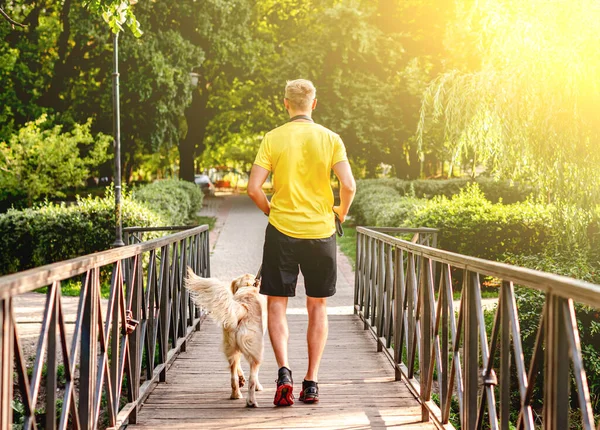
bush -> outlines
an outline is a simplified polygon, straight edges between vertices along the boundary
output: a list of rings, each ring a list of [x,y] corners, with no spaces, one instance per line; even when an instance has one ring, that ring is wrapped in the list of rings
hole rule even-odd
[[[520,184],[514,184],[508,181],[498,181],[491,178],[479,177],[474,180],[467,178],[463,178],[443,180],[420,180],[408,181],[395,178],[369,179],[359,181],[358,188],[365,187],[368,189],[373,188],[387,187],[394,188],[401,196],[412,196],[420,198],[431,198],[435,196],[444,196],[449,198],[457,194],[468,185],[473,183],[477,183],[480,189],[488,200],[492,202],[497,202],[501,201],[508,204],[524,201],[531,195],[534,190],[532,187]]]
[[[488,201],[476,185],[471,185],[450,199],[443,197],[437,197],[429,201],[421,208],[416,211],[410,222],[413,227],[425,227],[438,228],[440,232],[440,247],[446,250],[492,260],[503,260],[505,253],[520,254],[534,254],[540,252],[552,243],[554,238],[553,219],[554,208],[552,206],[536,204],[528,202],[510,205],[494,204]]]
[[[161,180],[134,190],[133,195],[134,199],[143,203],[169,221],[169,225],[181,225],[193,220],[202,206],[203,194],[199,186],[189,182],[180,180]]]
[[[0,255],[0,274],[7,274],[91,253],[109,249],[114,241],[115,227],[114,204],[114,194],[110,190],[104,199],[94,198],[79,199],[75,205],[70,206],[50,204],[36,209],[12,210],[0,215],[0,247],[3,251]],[[124,227],[135,226],[151,226],[168,225],[169,221],[151,210],[146,205],[134,200],[124,192],[122,203],[122,218]]]

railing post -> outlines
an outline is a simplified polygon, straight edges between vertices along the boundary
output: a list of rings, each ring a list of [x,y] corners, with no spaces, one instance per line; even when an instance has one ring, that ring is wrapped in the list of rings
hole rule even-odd
[[[564,310],[565,299],[548,293],[546,300],[548,301],[546,318],[545,345],[544,397],[544,429],[569,429],[569,379],[570,367],[568,341],[566,334]]]
[[[403,342],[404,322],[404,292],[405,280],[403,262],[404,250],[397,248],[395,249],[394,276],[395,302],[394,344],[395,379],[395,381],[400,380],[402,375],[399,368],[399,365],[402,361]]]
[[[362,237],[363,237],[361,233],[357,233],[356,248],[355,271],[355,277],[354,300],[354,308],[353,312],[355,315],[358,313],[357,306],[359,305],[360,289],[360,277],[359,275],[361,271],[362,265],[362,253],[361,247]]]
[[[473,278],[475,275],[465,270],[466,282],[463,284],[466,290],[463,294],[463,298],[466,302],[464,305],[465,314],[464,319],[464,342],[463,346],[464,350],[464,396],[462,416],[462,429],[467,430],[475,430],[477,426],[478,402],[479,366],[479,357],[477,307],[475,297],[475,289],[477,285]]]
[[[425,422],[429,421],[429,410],[425,404],[431,399],[429,376],[429,372],[431,357],[431,344],[432,322],[430,290],[429,285],[431,275],[430,270],[430,261],[424,257],[420,257],[420,286],[419,288],[421,309],[420,310],[420,324],[421,340],[420,338],[421,347],[419,357],[420,381],[422,408],[422,421]]]
[[[367,240],[367,264],[365,272],[364,295],[363,308],[364,330],[367,330],[369,327],[370,308],[371,293],[373,281],[372,273],[373,273],[372,266],[373,268],[373,238],[369,237]]]
[[[161,247],[161,274],[159,279],[160,289],[160,310],[159,319],[160,329],[159,336],[161,341],[160,344],[160,363],[164,365],[167,361],[167,356],[169,348],[169,332],[170,328],[169,301],[169,282],[170,278],[169,273],[169,246],[168,245]],[[166,382],[166,365],[160,373],[159,380],[161,382]]]
[[[12,298],[8,298],[0,301],[0,335],[1,333],[0,343],[0,428],[5,429],[12,428],[13,417],[12,410],[13,388],[13,349],[14,345],[13,340],[13,331]]]
[[[500,362],[500,425],[502,430],[509,430],[510,424],[510,333],[510,324],[509,299],[510,283],[505,280],[502,284],[499,302],[501,321],[501,329],[500,333],[501,339]]]
[[[81,423],[82,429],[87,430],[95,428],[94,415],[94,397],[96,376],[97,368],[98,322],[97,296],[100,283],[99,280],[100,268],[95,268],[86,275],[90,277],[88,284],[88,289],[85,300],[82,325],[81,338],[80,379],[79,406]]]
[[[128,285],[128,297],[131,297],[131,306],[132,318],[141,322],[133,332],[128,335],[129,355],[132,373],[131,378],[131,385],[132,391],[130,394],[132,402],[136,402],[139,398],[140,377],[143,346],[141,342],[141,331],[143,330],[142,315],[142,298],[143,278],[141,255],[134,257],[133,261],[132,276],[131,281]],[[138,415],[138,406],[136,405],[131,412],[129,416],[129,424],[136,424]]]

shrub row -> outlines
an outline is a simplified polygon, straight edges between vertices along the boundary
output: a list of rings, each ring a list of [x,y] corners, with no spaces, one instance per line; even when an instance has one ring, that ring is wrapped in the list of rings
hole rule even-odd
[[[441,195],[428,200],[404,195],[388,180],[360,181],[352,213],[357,225],[423,227],[439,228],[440,232],[439,245],[444,249],[463,254],[499,261],[508,261],[513,255],[534,255],[551,256],[560,255],[561,247],[570,249],[569,258],[573,259],[569,267],[580,267],[577,278],[584,279],[592,275],[591,267],[597,267],[600,254],[600,208],[592,213],[565,207],[560,208],[550,205],[535,204],[528,201],[511,204],[493,203],[488,200],[477,184],[471,184],[450,198]],[[575,260],[587,262],[583,267]]]
[[[68,206],[49,203],[36,209],[12,210],[0,215],[0,274],[7,274],[108,249],[114,241],[115,230],[114,193],[109,189],[104,198],[81,198],[73,205]],[[202,193],[192,184],[181,181],[160,181],[148,186],[141,187],[133,193],[124,193],[122,200],[122,217],[123,227],[138,226],[159,226],[180,224],[190,221],[202,204]]]
[[[434,197],[417,210],[407,222],[410,227],[428,227],[440,229],[439,244],[441,248],[462,254],[493,260],[503,260],[506,253],[528,255],[540,252],[551,246],[555,239],[553,223],[555,210],[553,206],[524,202],[507,205],[489,202],[476,185],[468,185],[465,189],[450,199],[443,196]]]
[[[373,179],[359,180],[359,188],[365,188],[370,189],[384,186],[394,188],[401,196],[410,196],[429,199],[435,196],[445,196],[449,198],[457,194],[468,185],[474,183],[478,184],[479,188],[490,202],[502,202],[507,204],[525,201],[535,190],[530,186],[512,183],[508,181],[497,181],[492,178],[480,177],[475,179],[465,178],[460,178],[444,180],[418,180],[408,181],[395,178]]]
[[[202,206],[203,194],[200,188],[196,185],[189,182],[177,180],[162,180],[138,188],[133,190],[133,198],[143,203],[153,211],[159,214],[168,221],[170,225],[181,225],[193,219]]]

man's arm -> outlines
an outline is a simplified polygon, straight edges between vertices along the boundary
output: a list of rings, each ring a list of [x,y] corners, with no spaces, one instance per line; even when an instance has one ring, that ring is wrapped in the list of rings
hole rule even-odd
[[[254,164],[252,168],[248,184],[247,191],[249,197],[253,200],[257,207],[267,215],[270,213],[270,204],[262,188],[262,186],[268,177],[270,171],[256,164]]]
[[[335,164],[333,167],[334,172],[340,182],[341,187],[340,192],[340,205],[333,208],[334,212],[338,214],[340,221],[344,222],[356,193],[356,184],[348,161],[342,161]]]

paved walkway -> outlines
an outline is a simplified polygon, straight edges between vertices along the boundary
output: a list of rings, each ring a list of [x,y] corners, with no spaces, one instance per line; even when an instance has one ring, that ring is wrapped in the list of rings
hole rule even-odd
[[[220,349],[221,333],[214,323],[205,323],[201,331],[188,343],[187,352],[181,354],[167,374],[167,383],[158,385],[141,409],[137,425],[130,425],[130,429],[289,428],[366,429],[371,428],[434,429],[433,425],[420,423],[420,407],[402,382],[394,382],[393,369],[381,354],[376,353],[375,342],[352,312],[353,290],[353,275],[350,264],[343,255],[339,254],[338,293],[329,301],[330,335],[321,366],[320,377],[321,402],[317,405],[297,404],[290,408],[274,408],[272,404],[277,368],[268,336],[265,349],[265,362],[261,368],[261,380],[266,390],[257,395],[260,407],[256,409],[245,408],[245,400],[229,400],[229,376],[226,361]],[[221,227],[211,258],[211,274],[226,281],[243,273],[256,273],[261,262],[262,246],[267,220],[245,195],[227,197],[219,210]],[[300,278],[296,297],[290,299],[288,313],[290,329],[290,363],[298,386],[307,367],[305,298],[303,283]],[[244,371],[248,374],[248,364],[243,362]]]

